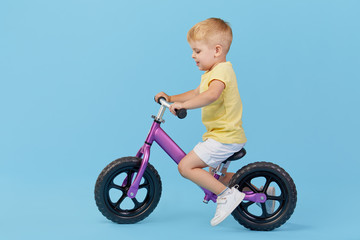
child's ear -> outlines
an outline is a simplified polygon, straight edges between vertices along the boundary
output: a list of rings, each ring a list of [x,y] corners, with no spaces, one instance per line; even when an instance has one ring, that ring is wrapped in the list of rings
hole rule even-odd
[[[221,55],[223,50],[221,45],[216,45],[215,48],[215,57],[219,57]]]

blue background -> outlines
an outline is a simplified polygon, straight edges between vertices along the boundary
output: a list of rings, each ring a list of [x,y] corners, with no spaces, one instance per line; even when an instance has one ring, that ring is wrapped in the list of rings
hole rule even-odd
[[[0,2],[0,103],[1,107],[0,130],[0,239],[87,239],[122,238],[195,239],[202,236],[211,239],[227,238],[259,239],[360,239],[359,220],[359,177],[358,137],[359,133],[360,1],[354,1],[215,1],[97,1],[93,0],[31,1],[9,0]],[[180,177],[172,160],[157,146],[152,148],[151,162],[159,172],[163,182],[163,193],[159,205],[147,219],[135,225],[117,225],[104,218],[97,209],[93,196],[94,185],[98,175],[107,164],[118,157],[134,155],[143,143],[152,121],[150,116],[158,112],[158,105],[153,102],[154,95],[162,90],[173,95],[195,88],[199,83],[201,74],[191,58],[191,50],[186,40],[186,33],[194,24],[209,17],[221,17],[232,24],[234,39],[228,58],[232,62],[238,78],[239,88],[244,106],[244,126],[248,139],[247,156],[230,167],[234,171],[251,162],[267,160],[279,164],[289,172],[297,184],[298,204],[292,217],[283,227],[271,232],[252,232],[241,226],[231,217],[214,229],[208,224],[215,211],[215,204],[203,205],[203,193],[192,183]],[[200,110],[191,110],[187,119],[179,120],[167,113],[164,128],[187,153],[199,141],[204,130],[200,120]]]

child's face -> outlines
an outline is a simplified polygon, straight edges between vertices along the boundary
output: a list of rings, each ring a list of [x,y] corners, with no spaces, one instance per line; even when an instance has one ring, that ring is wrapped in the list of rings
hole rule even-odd
[[[203,41],[190,41],[189,43],[192,50],[193,50],[192,57],[195,61],[197,66],[198,66],[199,70],[206,71],[210,70],[215,64],[216,62],[216,48],[211,46]]]

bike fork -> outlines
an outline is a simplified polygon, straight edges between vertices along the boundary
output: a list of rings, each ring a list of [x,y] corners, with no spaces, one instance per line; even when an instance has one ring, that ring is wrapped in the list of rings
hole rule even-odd
[[[149,160],[150,154],[150,149],[151,145],[147,143],[145,143],[141,149],[139,151],[136,156],[136,157],[141,158],[143,155],[143,158],[141,162],[141,165],[137,174],[136,175],[135,179],[132,183],[127,193],[127,196],[130,198],[135,198],[136,195],[143,175],[145,171]],[[132,179],[127,179],[123,181],[132,181]]]

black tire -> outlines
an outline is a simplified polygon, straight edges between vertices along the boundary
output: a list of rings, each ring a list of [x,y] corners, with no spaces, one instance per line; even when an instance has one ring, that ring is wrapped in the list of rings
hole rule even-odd
[[[149,216],[151,212],[155,209],[161,197],[162,187],[160,176],[154,167],[149,162],[140,183],[139,190],[135,198],[131,199],[126,195],[132,182],[125,180],[129,178],[135,179],[136,174],[139,170],[141,163],[141,159],[134,157],[125,157],[116,160],[107,165],[98,177],[95,187],[95,199],[98,209],[105,217],[114,222],[121,224],[130,224],[138,222]]]
[[[257,206],[254,202],[248,201],[244,201],[233,211],[232,215],[240,224],[249,229],[260,231],[269,231],[279,227],[287,221],[293,213],[296,206],[297,198],[297,192],[295,184],[289,174],[282,168],[275,164],[267,162],[256,162],[247,165],[237,171],[231,180],[229,186],[233,186],[238,185],[240,191],[244,191],[244,188],[256,193],[265,193],[269,201],[274,200],[277,207],[274,211],[269,213],[264,202]],[[272,196],[267,193],[270,184],[276,186],[279,192],[279,195]],[[254,179],[263,179],[264,183],[262,187],[253,185]],[[256,214],[251,210],[257,210],[259,214]]]

